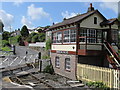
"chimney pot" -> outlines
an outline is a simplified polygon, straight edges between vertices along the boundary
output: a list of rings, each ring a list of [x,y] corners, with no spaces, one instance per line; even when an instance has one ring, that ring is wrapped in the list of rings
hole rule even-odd
[[[53,21],[53,26],[55,24]]]
[[[94,6],[93,8],[92,3],[90,3],[90,7],[88,9],[88,13],[90,11],[94,11]]]
[[[92,3],[90,3],[90,7],[92,7]]]

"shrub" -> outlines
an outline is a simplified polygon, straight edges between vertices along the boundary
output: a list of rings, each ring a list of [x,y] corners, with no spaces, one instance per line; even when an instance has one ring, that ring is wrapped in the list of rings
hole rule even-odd
[[[32,42],[34,43],[39,41],[38,36],[39,35],[34,35],[32,38]]]
[[[18,39],[20,36],[21,35],[16,35],[18,36],[12,37],[9,38],[10,42],[10,43],[16,45],[14,44],[18,44]]]
[[[2,47],[2,49],[1,47],[2,51],[10,51],[12,50],[8,47]]]
[[[39,33],[38,36],[39,42],[44,42],[45,40],[45,33]]]
[[[30,44],[32,41],[32,37],[38,34],[34,32],[33,31],[30,35],[29,33],[29,38],[28,36],[27,40]]]
[[[46,45],[45,49],[47,50],[51,49],[51,39],[50,38],[46,41]]]
[[[2,40],[2,47],[8,46],[12,46],[8,43],[10,42],[6,40]]]
[[[10,33],[6,31],[5,30],[2,34],[2,40],[8,40],[10,36]]]
[[[18,45],[24,46],[24,41],[22,36],[19,36],[17,40],[17,42],[20,44]]]
[[[52,65],[50,65],[46,66],[47,67],[43,70],[43,74],[44,73],[54,74],[54,70]]]
[[[86,85],[91,88],[95,87],[93,88],[95,88],[108,89],[110,89],[102,82],[87,82]]]
[[[50,56],[46,55],[42,56],[42,59],[50,59]]]

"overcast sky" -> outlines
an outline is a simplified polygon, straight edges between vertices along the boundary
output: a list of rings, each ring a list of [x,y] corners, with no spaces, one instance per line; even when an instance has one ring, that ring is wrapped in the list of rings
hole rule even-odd
[[[55,23],[62,21],[64,17],[68,18],[74,16],[79,13],[79,14],[86,13],[89,6],[90,2],[23,2],[22,0],[19,2],[1,2],[0,5],[0,20],[1,18],[3,22],[5,27],[4,29],[9,31],[11,25],[13,31],[14,30],[20,28],[24,25],[27,25],[28,28],[34,28],[40,26],[52,25],[53,21]],[[99,10],[107,19],[113,18],[117,18],[118,14],[118,3],[116,2],[93,2],[93,6],[94,8]]]

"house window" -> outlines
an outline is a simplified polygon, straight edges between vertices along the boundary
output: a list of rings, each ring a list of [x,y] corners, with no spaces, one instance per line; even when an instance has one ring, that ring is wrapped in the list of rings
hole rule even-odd
[[[87,37],[87,43],[96,43],[96,30],[94,29],[89,29],[83,28],[82,30],[81,28],[80,35],[80,42],[86,42],[86,35]]]
[[[80,38],[80,42],[85,42],[85,38],[87,33],[87,30],[85,28],[81,28],[80,33],[80,37],[84,37],[82,38]]]
[[[57,43],[62,43],[62,32],[57,32],[57,38],[56,39]]]
[[[52,38],[53,42],[54,43],[62,43],[62,32],[57,32],[53,33],[53,40]]]
[[[70,30],[70,42],[76,42],[76,30]]]
[[[94,17],[94,24],[97,24],[97,17]]]
[[[97,30],[97,43],[102,43],[102,31],[101,30]]]
[[[65,58],[65,70],[70,70],[70,58]]]
[[[112,39],[114,42],[118,42],[118,31],[116,30],[112,30]]]
[[[96,30],[92,29],[87,29],[87,42],[90,43],[96,43]]]
[[[64,38],[63,39],[65,40],[63,40],[65,43],[70,42],[70,30],[66,30],[66,32],[65,30],[63,36],[64,34]]]
[[[56,43],[57,35],[58,34],[54,33],[53,33],[52,37],[53,35],[52,42],[55,43]]]
[[[55,57],[55,67],[59,67],[58,68],[60,67],[59,57]]]

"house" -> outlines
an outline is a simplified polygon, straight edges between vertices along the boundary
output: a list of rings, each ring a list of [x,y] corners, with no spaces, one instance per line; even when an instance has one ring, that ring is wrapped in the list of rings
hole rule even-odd
[[[12,32],[11,36],[14,36],[21,35],[20,30],[16,30]]]
[[[32,29],[28,29],[29,31],[29,33],[34,33],[32,32],[39,33],[45,33],[45,27],[39,27]]]
[[[77,64],[79,63],[88,65],[92,65],[97,66],[110,68],[119,69],[120,65],[120,61],[117,51],[118,50],[116,45],[118,44],[118,27],[120,24],[120,23],[117,18],[110,19],[106,19],[98,10],[94,10],[94,8],[91,3],[89,7],[87,12],[83,14],[78,15],[67,19],[65,19],[61,22],[50,26],[48,31],[50,31],[52,32],[52,36],[51,55],[51,59],[52,63],[55,73],[56,73],[69,78],[72,79],[76,79]],[[116,49],[115,51],[114,49],[115,47]]]

